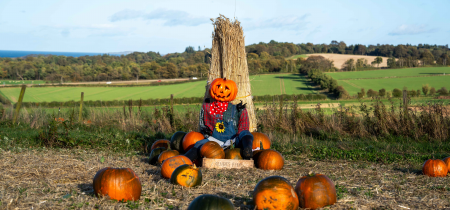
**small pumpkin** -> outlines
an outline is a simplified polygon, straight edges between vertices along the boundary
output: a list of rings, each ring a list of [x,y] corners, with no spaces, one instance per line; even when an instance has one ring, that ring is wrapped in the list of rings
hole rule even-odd
[[[447,157],[443,159],[444,163],[447,165],[448,171],[449,173],[450,171],[450,157]]]
[[[228,199],[214,195],[206,194],[199,196],[192,201],[189,205],[187,210],[233,210],[235,209],[233,205]]]
[[[149,163],[152,165],[156,165],[158,162],[159,155],[164,151],[167,150],[167,149],[163,147],[158,147],[160,148],[153,149],[150,154],[149,159]]]
[[[169,158],[174,156],[179,155],[179,152],[175,150],[171,150],[170,145],[169,143],[167,150],[162,152],[158,157],[158,163],[161,164],[163,163],[163,161]]]
[[[200,169],[199,169],[194,165],[189,165],[185,164],[180,166],[175,169],[171,176],[170,181],[173,184],[177,184],[186,187],[194,187],[200,185],[202,181],[202,174]]]
[[[255,149],[259,147],[261,148],[261,143],[262,143],[264,148],[266,149],[270,149],[271,143],[270,139],[269,138],[266,134],[258,132],[251,132],[251,133],[253,136],[253,141],[252,148]]]
[[[152,144],[151,149],[151,150],[161,147],[168,148],[168,146],[170,143],[170,141],[169,140],[161,139],[156,141]]]
[[[277,176],[270,176],[260,181],[255,187],[253,194],[253,199],[257,210],[261,210],[266,209],[270,210],[274,209],[281,210],[294,210],[298,209],[299,203],[298,197],[289,181],[283,177]]]
[[[194,146],[196,142],[197,142],[206,138],[201,133],[193,131],[191,131],[185,135],[183,139],[183,144],[182,142],[184,152],[186,152]]]
[[[162,177],[166,179],[170,179],[173,172],[178,166],[186,164],[191,165],[193,164],[191,160],[187,157],[183,155],[176,155],[178,156],[171,157],[167,159],[162,163],[161,168],[161,173]]]
[[[209,141],[202,145],[200,152],[201,156],[208,158],[215,159],[221,159],[225,158],[225,153],[222,147],[217,143],[213,141]]]
[[[227,102],[231,101],[235,99],[238,91],[237,86],[235,82],[231,80],[227,80],[226,78],[218,78],[214,80],[213,81],[210,86],[210,93],[211,97],[217,101]]]
[[[234,143],[233,143],[230,148],[225,151],[225,159],[232,159],[241,160],[243,159],[240,153],[240,149],[234,147]]]
[[[259,168],[265,170],[280,170],[283,168],[284,164],[284,159],[280,152],[274,150],[268,149],[269,150],[264,150],[258,155],[256,163],[258,169]]]
[[[428,159],[423,165],[422,170],[423,174],[432,177],[443,177],[447,176],[448,170],[446,163],[442,160],[438,159],[434,160],[432,159]]]
[[[336,191],[334,183],[326,176],[322,174],[309,174],[311,175],[304,176],[299,179],[295,188],[297,194],[299,199],[299,204],[301,208],[307,208],[314,209],[321,208],[325,206],[332,205],[337,202],[337,198]]]
[[[108,196],[112,199],[120,201],[135,201],[140,199],[142,188],[140,180],[138,176],[129,168],[112,168],[108,167],[102,169],[98,171],[94,177],[93,182],[94,192],[96,196]]]
[[[172,136],[170,140],[170,144],[171,148],[180,152],[180,153],[184,153],[182,142],[184,137],[187,133],[182,131],[176,131]]]

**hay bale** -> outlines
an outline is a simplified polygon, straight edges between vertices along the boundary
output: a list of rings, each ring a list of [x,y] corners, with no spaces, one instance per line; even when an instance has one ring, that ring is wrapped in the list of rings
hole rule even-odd
[[[235,20],[232,22],[221,14],[219,18],[211,19],[213,21],[214,31],[212,35],[211,64],[208,75],[208,79],[206,89],[205,98],[211,98],[208,90],[212,81],[217,78],[225,78],[230,79],[236,82],[238,88],[238,92],[235,100],[231,101],[234,105],[241,101],[247,104],[247,109],[249,117],[249,129],[251,132],[256,131],[257,124],[254,105],[252,99],[251,87],[250,83],[245,48],[245,42],[242,28],[239,21]]]

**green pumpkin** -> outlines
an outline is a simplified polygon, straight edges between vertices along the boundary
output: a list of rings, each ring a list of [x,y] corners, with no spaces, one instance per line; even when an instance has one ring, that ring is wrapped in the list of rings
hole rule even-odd
[[[180,152],[180,154],[183,154],[184,152],[183,148],[182,143],[184,136],[188,133],[181,131],[176,131],[178,132],[174,133],[170,140],[170,144],[171,148]]]
[[[167,149],[163,147],[158,147],[160,148],[156,148],[151,151],[149,158],[149,162],[151,165],[155,165],[157,164],[159,155],[164,151],[167,150]]]
[[[187,210],[233,210],[235,209],[233,205],[228,199],[214,195],[206,194],[204,194],[194,199],[190,204]]]
[[[178,166],[174,171],[171,176],[170,182],[173,184],[179,185],[187,187],[194,187],[200,185],[202,181],[202,175],[201,170],[197,168],[193,165],[183,164],[185,165]]]

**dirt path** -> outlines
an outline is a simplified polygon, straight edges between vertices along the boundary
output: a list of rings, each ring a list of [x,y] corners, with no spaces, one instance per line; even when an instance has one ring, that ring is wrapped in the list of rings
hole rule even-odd
[[[180,186],[175,186],[160,177],[160,168],[146,163],[148,159],[143,156],[122,157],[116,154],[108,155],[94,151],[72,150],[50,150],[45,149],[38,151],[11,152],[1,151],[0,164],[2,171],[0,178],[0,209],[91,209],[95,208],[104,209],[128,209],[127,204],[96,198],[93,194],[92,180],[97,171],[105,167],[130,167],[140,178],[142,185],[142,194],[139,204],[139,209],[185,209],[194,198],[202,194],[215,194],[228,198],[237,209],[253,209],[252,198],[253,190],[258,181],[266,177],[276,175],[286,177],[294,187],[300,177],[310,172],[326,174],[336,184],[338,193],[338,202],[328,208],[335,209],[409,209],[437,209],[450,208],[450,177],[442,178],[431,178],[420,174],[420,166],[390,164],[386,165],[354,161],[316,161],[303,157],[287,157],[283,171],[265,171],[257,169],[231,170],[202,169],[203,181],[200,187],[188,189]],[[104,156],[104,163],[100,160]]]

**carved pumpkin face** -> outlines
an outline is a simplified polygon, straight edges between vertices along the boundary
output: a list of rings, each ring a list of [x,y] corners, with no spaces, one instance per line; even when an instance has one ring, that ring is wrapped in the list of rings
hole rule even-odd
[[[236,83],[234,81],[220,78],[216,78],[211,84],[210,89],[210,95],[217,101],[227,102],[231,101],[235,99],[238,91]]]

